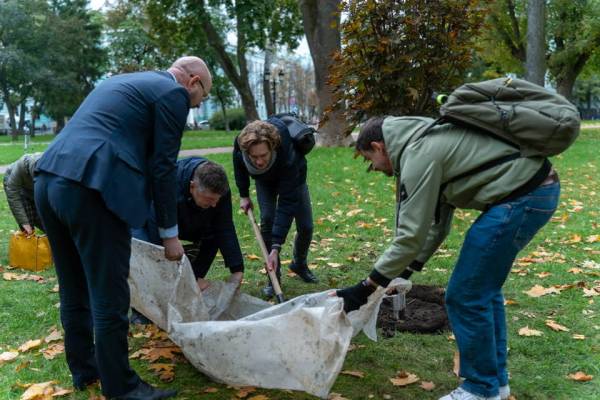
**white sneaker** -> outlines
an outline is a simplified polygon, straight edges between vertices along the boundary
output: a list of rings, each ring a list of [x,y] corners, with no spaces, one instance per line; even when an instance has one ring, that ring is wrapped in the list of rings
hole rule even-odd
[[[510,396],[510,388],[508,384],[507,385],[499,387],[499,395],[501,400],[508,400]]]
[[[467,391],[460,387],[449,394],[440,398],[439,400],[501,400],[500,396],[484,397],[473,394]]]

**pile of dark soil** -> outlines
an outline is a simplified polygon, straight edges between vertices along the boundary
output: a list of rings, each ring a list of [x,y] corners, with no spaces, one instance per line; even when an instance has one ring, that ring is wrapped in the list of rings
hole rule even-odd
[[[406,308],[397,321],[393,317],[393,313],[391,299],[385,298],[380,307],[378,318],[377,325],[381,329],[383,337],[393,337],[397,331],[404,332],[435,334],[439,334],[450,329],[446,312],[444,299],[445,291],[442,287],[423,285],[413,285],[412,290],[406,294]]]

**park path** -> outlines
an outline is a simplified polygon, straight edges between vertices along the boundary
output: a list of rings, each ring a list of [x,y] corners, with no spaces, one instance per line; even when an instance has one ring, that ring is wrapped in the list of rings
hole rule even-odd
[[[181,150],[179,153],[179,157],[201,156],[209,154],[213,154],[230,153],[233,151],[233,147],[215,147],[213,148],[195,149]],[[0,174],[4,174],[9,165],[0,165]]]

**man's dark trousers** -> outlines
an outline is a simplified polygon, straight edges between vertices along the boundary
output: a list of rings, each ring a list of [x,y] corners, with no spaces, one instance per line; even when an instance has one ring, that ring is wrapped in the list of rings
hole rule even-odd
[[[99,192],[82,186],[76,182],[51,174],[42,172],[35,179],[35,199],[38,210],[51,244],[60,288],[60,314],[65,333],[65,345],[67,362],[72,373],[74,386],[81,387],[101,377],[103,394],[109,398],[121,395],[135,388],[141,379],[129,366],[127,341],[130,294],[127,279],[129,274],[130,234],[127,224],[106,208]]]

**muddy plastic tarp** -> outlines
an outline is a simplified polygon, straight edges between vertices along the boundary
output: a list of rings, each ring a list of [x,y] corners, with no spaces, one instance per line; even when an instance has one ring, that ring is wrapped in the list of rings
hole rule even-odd
[[[362,331],[372,340],[376,340],[376,320],[384,290],[380,289],[370,296],[368,303],[360,309],[346,315],[343,311],[343,302],[340,298],[328,296],[328,291],[300,296],[277,306],[243,293],[232,284],[213,280],[207,290],[200,292],[196,284],[189,261],[185,257],[181,263],[164,260],[164,248],[133,239],[130,271],[131,305],[167,332],[169,336],[182,350],[187,359],[200,371],[217,381],[236,386],[252,386],[303,391],[325,399],[341,369],[352,337]],[[410,282],[396,280],[392,283],[406,291],[410,289]]]

